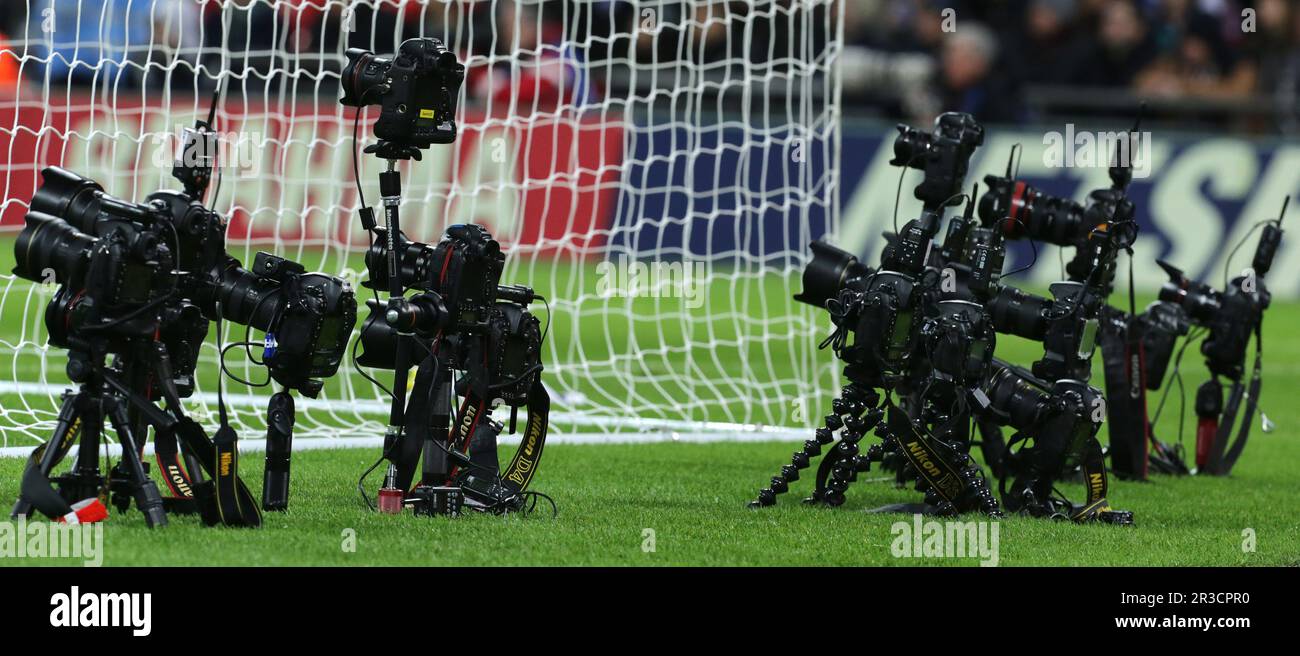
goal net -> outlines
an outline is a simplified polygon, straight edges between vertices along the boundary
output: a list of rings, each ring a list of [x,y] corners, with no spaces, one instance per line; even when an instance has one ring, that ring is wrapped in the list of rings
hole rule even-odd
[[[503,283],[528,284],[549,300],[549,331],[543,353],[555,435],[578,440],[691,439],[696,436],[771,438],[811,425],[835,388],[839,368],[816,345],[828,330],[825,314],[793,302],[808,242],[837,229],[840,5],[832,0],[720,1],[348,0],[18,0],[0,24],[0,291],[0,447],[24,450],[46,438],[66,388],[66,351],[48,346],[43,314],[55,287],[11,276],[13,244],[44,166],[59,165],[95,180],[120,199],[139,201],[157,189],[180,188],[169,173],[182,130],[205,116],[217,86],[218,176],[207,202],[229,220],[227,250],[247,264],[263,249],[358,283],[366,278],[353,163],[353,110],[338,103],[344,49],[357,46],[388,57],[404,39],[426,35],[443,39],[467,67],[459,104],[460,138],[403,167],[403,227],[411,239],[435,243],[447,225],[473,221],[487,226],[509,253]],[[298,399],[297,437],[380,437],[388,402],[348,360],[317,399]],[[225,380],[234,425],[246,439],[261,434],[269,387],[250,388]],[[204,424],[216,423],[217,341],[210,330],[189,410]],[[358,154],[361,190],[375,202],[382,161]],[[245,380],[262,381],[266,372],[232,350],[227,366]],[[359,148],[372,141],[373,107],[361,116]],[[225,322],[225,343],[244,339],[244,327]]]

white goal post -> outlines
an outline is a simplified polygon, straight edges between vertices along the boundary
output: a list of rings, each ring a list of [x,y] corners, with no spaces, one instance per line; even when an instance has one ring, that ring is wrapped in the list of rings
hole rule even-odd
[[[43,167],[57,164],[97,181],[115,196],[136,202],[157,189],[180,188],[169,174],[179,134],[203,115],[217,85],[220,186],[208,203],[229,220],[227,250],[247,264],[263,249],[358,283],[365,277],[353,162],[353,109],[339,105],[339,76],[348,46],[388,55],[407,37],[443,38],[468,69],[457,110],[461,137],[403,168],[403,226],[410,238],[434,243],[448,224],[484,223],[508,251],[504,282],[530,285],[548,298],[551,314],[544,358],[556,437],[588,441],[788,437],[811,424],[837,388],[839,368],[817,344],[830,327],[823,313],[793,301],[808,243],[838,229],[841,3],[834,0],[721,1],[717,0],[21,0],[7,4],[26,13],[0,22],[0,263],[0,447],[26,450],[46,438],[67,382],[65,351],[48,346],[43,316],[54,287],[11,276],[13,244]],[[298,399],[297,437],[379,439],[388,406],[381,393],[358,375],[349,359],[317,399]],[[269,388],[247,389],[227,379],[226,392],[242,437],[259,436]],[[217,343],[211,331],[201,354],[199,388],[188,404],[202,423],[215,424]],[[360,177],[367,199],[376,203],[381,162],[360,154]],[[261,381],[266,373],[239,356],[229,366],[242,377]],[[378,113],[372,108],[361,118],[361,146]],[[242,339],[244,328],[227,322],[226,342]]]

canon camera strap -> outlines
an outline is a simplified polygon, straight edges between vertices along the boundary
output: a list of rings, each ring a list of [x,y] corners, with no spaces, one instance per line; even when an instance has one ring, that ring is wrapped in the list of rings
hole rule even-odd
[[[1150,428],[1146,403],[1145,355],[1142,343],[1144,324],[1138,317],[1131,317],[1126,321],[1114,321],[1107,317],[1102,323],[1100,335],[1104,368],[1112,471],[1122,479],[1145,480],[1148,474],[1148,457],[1150,442]]]
[[[1262,352],[1261,327],[1258,323],[1255,328],[1256,338],[1256,353],[1249,386],[1244,391],[1246,406],[1242,415],[1237,437],[1229,449],[1228,444],[1243,394],[1243,385],[1238,381],[1234,383],[1229,402],[1220,420],[1208,458],[1204,466],[1207,473],[1214,475],[1228,475],[1243,451],[1249,436],[1253,417],[1257,409],[1262,382]]]

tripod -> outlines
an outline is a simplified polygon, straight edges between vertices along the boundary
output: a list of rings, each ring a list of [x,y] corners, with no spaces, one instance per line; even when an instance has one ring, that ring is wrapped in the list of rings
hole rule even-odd
[[[128,416],[127,408],[136,408],[148,415],[169,417],[143,397],[127,388],[110,368],[94,363],[79,376],[80,391],[65,393],[54,431],[49,441],[34,453],[24,474],[21,495],[11,512],[12,517],[29,516],[34,508],[54,517],[71,513],[70,502],[111,493],[118,510],[125,510],[133,497],[149,528],[166,526],[167,522],[160,493],[156,485],[148,476],[141,458],[141,444]],[[122,461],[105,477],[101,475],[98,451],[105,417],[110,421],[122,450]],[[80,446],[75,464],[69,473],[49,480],[51,471],[67,455],[74,443]],[[78,359],[74,353],[69,366],[70,371],[88,360]],[[57,493],[46,481],[59,485]]]
[[[446,361],[434,355],[441,339],[436,337],[430,344],[430,356],[418,366],[415,391],[427,390],[433,394],[431,399],[413,398],[411,410],[422,416],[408,427],[407,384],[414,363],[411,354],[412,343],[418,336],[399,333],[394,346],[392,395],[389,418],[384,437],[384,454],[389,463],[379,498],[379,509],[384,512],[400,512],[404,493],[414,476],[414,462],[424,451],[422,480],[442,480],[448,471],[445,451],[437,449],[431,440],[441,440],[445,445],[450,429],[450,402],[451,370]],[[375,155],[387,163],[386,169],[378,175],[384,215],[385,272],[388,284],[387,313],[397,312],[405,299],[406,287],[403,282],[401,261],[405,246],[400,224],[401,181],[397,163],[402,160],[421,160],[421,148],[384,139],[363,149],[366,153]],[[362,227],[372,233],[377,226],[371,209],[363,206],[361,213]],[[378,272],[370,270],[370,278],[375,281]]]

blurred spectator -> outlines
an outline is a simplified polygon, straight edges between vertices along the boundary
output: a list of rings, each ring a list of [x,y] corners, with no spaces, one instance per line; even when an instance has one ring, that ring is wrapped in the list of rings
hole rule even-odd
[[[1155,61],[1135,79],[1135,88],[1140,92],[1157,96],[1222,98],[1243,96],[1255,89],[1256,69],[1252,62],[1241,60],[1224,42],[1220,22],[1187,0],[1163,0],[1157,25],[1156,40],[1160,51]]]
[[[1137,75],[1155,56],[1154,44],[1146,21],[1133,0],[1105,0],[1098,9],[1096,30],[1082,69],[1078,73],[1076,81],[1089,86],[1128,87]]]
[[[1023,28],[1010,46],[1033,56],[1014,57],[1021,63],[1022,80],[1031,84],[1062,84],[1079,80],[1089,64],[1090,49],[1087,36],[1083,34],[1084,24],[1080,19],[1080,4],[1078,0],[1030,0],[1024,15]]]
[[[1011,76],[995,72],[994,67],[998,60],[998,43],[993,32],[980,23],[966,22],[945,39],[942,51],[938,85],[942,109],[946,111],[970,112],[984,122],[1010,122],[1024,119],[1024,111],[1019,101],[1021,95],[1014,86],[1018,83]]]
[[[481,100],[493,114],[509,113],[526,116],[538,113],[554,113],[562,107],[581,107],[593,101],[595,96],[580,52],[565,40],[565,24],[556,20],[560,15],[556,12],[544,13],[534,5],[505,0],[501,0],[495,4],[496,47],[488,64],[469,68],[466,83],[470,97]]]
[[[671,108],[688,94],[704,94],[703,105],[733,112],[756,95],[789,94],[823,86],[800,77],[822,75],[833,63],[842,81],[845,114],[872,114],[920,122],[943,110],[971,111],[987,122],[1023,120],[1032,111],[1101,112],[1113,96],[1117,113],[1130,114],[1135,97],[1214,99],[1220,103],[1160,103],[1153,116],[1191,119],[1201,107],[1270,98],[1279,113],[1294,117],[1300,83],[1300,9],[1296,0],[477,0],[323,2],[311,0],[0,0],[0,34],[8,34],[12,54],[0,58],[0,76],[13,77],[13,51],[28,54],[20,73],[33,79],[132,86],[192,88],[195,69],[211,77],[223,71],[242,80],[249,93],[320,93],[336,82],[347,46],[391,54],[402,40],[416,36],[442,36],[467,64],[466,101],[524,115],[592,104],[603,96],[634,100],[623,107]],[[842,7],[844,44],[831,52],[824,45],[842,29],[835,19]],[[1070,95],[1068,88],[1111,89],[1128,93]],[[1257,30],[1242,29],[1242,9],[1255,10]]]

